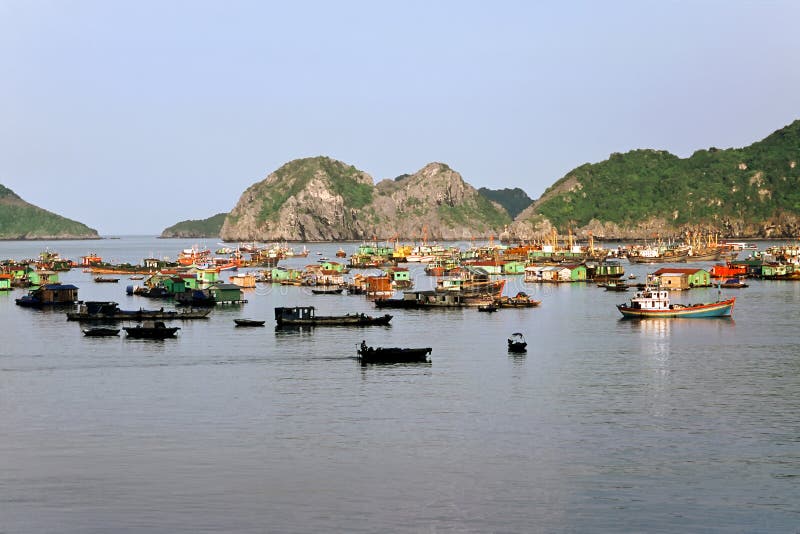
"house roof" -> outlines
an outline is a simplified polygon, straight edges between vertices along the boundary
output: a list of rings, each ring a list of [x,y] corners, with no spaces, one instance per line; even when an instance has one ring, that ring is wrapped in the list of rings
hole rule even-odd
[[[695,274],[701,271],[708,272],[703,269],[697,268],[682,268],[671,267],[667,268],[662,268],[658,270],[653,274],[657,276],[668,273]]]

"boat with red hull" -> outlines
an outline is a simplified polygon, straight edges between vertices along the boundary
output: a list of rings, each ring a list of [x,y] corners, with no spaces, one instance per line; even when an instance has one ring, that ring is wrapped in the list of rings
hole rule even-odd
[[[631,298],[629,303],[616,305],[618,309],[624,318],[704,318],[727,317],[731,316],[735,303],[735,297],[710,303],[694,304],[676,304],[670,303],[669,292],[663,289],[647,286],[643,289],[636,292],[635,296]]]

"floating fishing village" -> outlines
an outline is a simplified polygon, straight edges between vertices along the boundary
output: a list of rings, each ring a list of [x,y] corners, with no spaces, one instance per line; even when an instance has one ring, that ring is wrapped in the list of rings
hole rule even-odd
[[[488,242],[463,248],[452,244],[408,244],[374,242],[340,246],[332,259],[305,247],[251,243],[227,244],[213,250],[197,245],[179,251],[175,259],[144,258],[139,264],[112,264],[92,252],[73,261],[47,249],[35,259],[5,259],[0,274],[0,291],[24,290],[15,302],[19,307],[63,309],[65,319],[90,326],[82,332],[89,337],[116,336],[123,329],[128,336],[161,339],[175,337],[180,327],[166,326],[164,322],[208,319],[216,306],[247,306],[248,292],[259,286],[288,286],[308,289],[297,293],[297,306],[274,308],[275,328],[339,326],[361,327],[390,325],[394,315],[386,313],[367,314],[352,312],[345,297],[336,304],[341,314],[318,315],[314,302],[333,296],[366,298],[379,310],[470,308],[480,312],[541,307],[542,303],[523,290],[509,292],[509,279],[531,287],[548,284],[583,284],[600,290],[636,293],[627,302],[616,306],[623,318],[699,318],[732,316],[736,296],[719,297],[716,302],[695,304],[671,303],[670,293],[698,288],[741,289],[748,287],[744,280],[800,280],[800,245],[769,246],[761,252],[755,243],[721,241],[713,236],[631,245],[597,246],[593,240],[580,244],[569,235],[561,239],[556,233],[539,243],[511,244]],[[59,272],[80,270],[91,284],[116,283],[121,293],[142,299],[140,308],[122,310],[118,301],[82,300],[77,285],[60,283]],[[359,345],[355,355],[368,361],[402,361],[405,355],[416,361],[423,352],[384,348],[379,359],[371,348]],[[266,319],[238,317],[231,326],[264,326]],[[642,264],[653,266],[640,281],[624,267]],[[527,343],[509,340],[509,350],[524,351]],[[128,322],[139,325],[114,329],[113,324]],[[281,264],[290,259],[303,267],[288,267]]]

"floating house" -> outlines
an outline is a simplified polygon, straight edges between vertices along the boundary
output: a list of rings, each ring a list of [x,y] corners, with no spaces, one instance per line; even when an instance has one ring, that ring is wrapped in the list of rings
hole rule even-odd
[[[394,289],[411,289],[413,286],[413,282],[410,276],[410,273],[408,269],[403,267],[393,267],[386,270],[386,272],[391,279],[391,284]]]
[[[235,275],[230,277],[229,276],[229,281],[233,284],[242,288],[251,288],[251,289],[256,287],[256,278],[255,274],[251,273],[239,273]]]
[[[29,294],[15,300],[16,304],[25,307],[44,307],[73,304],[77,301],[78,295],[78,288],[70,284],[48,284],[39,287],[29,292]]]
[[[11,283],[13,279],[13,275],[9,273],[0,273],[0,291],[4,291],[11,290]]]
[[[365,277],[366,287],[366,295],[393,295],[392,280],[389,275],[383,275],[381,276],[369,276]]]
[[[658,278],[660,286],[665,289],[684,290],[696,287],[707,287],[711,286],[711,276],[710,272],[703,269],[670,267],[666,267],[658,270],[651,275]]]

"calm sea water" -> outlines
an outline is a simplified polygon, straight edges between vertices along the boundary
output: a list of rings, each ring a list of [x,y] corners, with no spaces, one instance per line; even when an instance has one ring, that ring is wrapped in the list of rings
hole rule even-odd
[[[261,288],[247,292],[248,304],[215,309],[208,320],[183,323],[177,340],[84,339],[78,324],[65,321],[64,313],[21,309],[13,303],[23,290],[0,295],[0,532],[594,532],[798,532],[800,520],[800,283],[751,281],[751,287],[739,291],[733,319],[624,321],[613,306],[626,297],[588,285],[536,286],[511,279],[505,292],[527,291],[543,301],[541,308],[484,314],[473,310],[395,311],[391,326],[276,332],[274,328],[235,329],[234,317],[261,318],[272,324],[275,305],[314,304],[320,313],[377,312],[362,296],[315,296],[299,288]],[[118,240],[55,242],[0,242],[0,258],[32,257],[47,247],[75,260],[93,250],[109,261],[138,261],[147,256],[174,256],[193,242],[126,236]],[[354,359],[356,343],[364,339],[371,345],[432,346],[432,364],[360,367]],[[88,274],[75,269],[61,279],[79,286],[83,300],[118,300],[122,308],[157,307],[160,303],[124,295],[125,284],[95,284]],[[508,334],[523,331],[530,345],[526,356],[510,356],[504,348]],[[699,289],[673,297],[682,303],[714,300],[717,289]],[[308,259],[286,261],[286,266],[314,262],[317,251],[332,258],[339,244],[313,245]],[[419,288],[431,283],[419,266],[412,267]],[[625,267],[642,277],[652,266]]]

